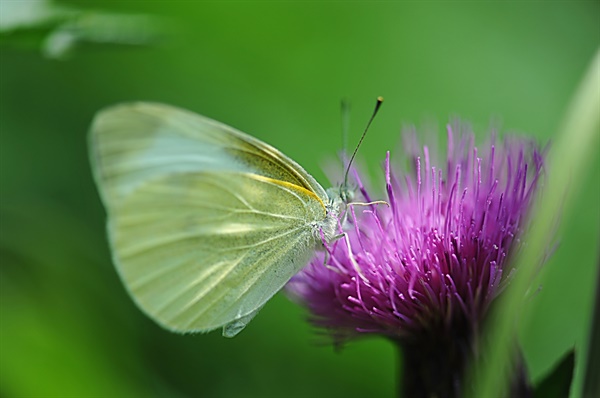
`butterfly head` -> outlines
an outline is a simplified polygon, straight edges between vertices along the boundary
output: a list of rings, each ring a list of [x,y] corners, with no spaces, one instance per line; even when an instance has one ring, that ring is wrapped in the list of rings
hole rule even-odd
[[[352,202],[355,196],[354,190],[350,189],[343,183],[340,187],[332,187],[327,189],[327,193],[329,200],[331,206],[341,209],[344,209],[348,203]]]
[[[346,204],[350,203],[354,198],[355,194],[353,189],[349,189],[347,185],[345,184],[344,184],[340,186],[338,194],[340,199]]]

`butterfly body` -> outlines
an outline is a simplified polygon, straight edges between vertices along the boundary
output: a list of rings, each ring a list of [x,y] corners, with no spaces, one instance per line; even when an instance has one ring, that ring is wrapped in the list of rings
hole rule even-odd
[[[132,103],[109,108],[96,116],[90,132],[90,148],[95,178],[108,215],[108,232],[114,263],[127,289],[140,308],[165,328],[180,332],[203,332],[222,327],[224,335],[233,336],[241,331],[266,302],[297,272],[309,261],[315,250],[337,235],[339,218],[345,207],[345,202],[335,194],[330,198],[325,190],[299,165],[274,148],[250,136],[217,122],[193,113],[162,104]]]

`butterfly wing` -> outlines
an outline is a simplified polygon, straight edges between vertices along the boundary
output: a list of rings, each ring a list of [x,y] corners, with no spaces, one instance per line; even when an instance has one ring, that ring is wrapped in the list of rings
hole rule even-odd
[[[111,202],[121,200],[140,184],[158,176],[187,171],[227,171],[248,172],[291,183],[311,191],[323,201],[327,199],[326,191],[302,167],[273,147],[251,136],[218,122],[191,112],[167,105],[143,102],[118,105],[99,112],[93,123],[90,136],[91,161],[104,203],[110,208]]]
[[[322,188],[302,169],[275,149],[255,139],[209,119],[170,107],[150,104],[135,104],[109,109],[96,118],[90,136],[95,176],[108,212],[108,230],[115,263],[122,279],[139,307],[166,328],[177,331],[207,331],[223,326],[225,335],[232,336],[241,330],[254,315],[309,259],[318,241],[314,225],[325,218]]]

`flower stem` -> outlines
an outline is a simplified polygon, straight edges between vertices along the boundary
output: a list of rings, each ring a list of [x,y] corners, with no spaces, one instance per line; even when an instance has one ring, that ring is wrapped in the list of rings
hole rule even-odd
[[[416,339],[409,340],[395,341],[402,355],[401,382],[399,389],[399,397],[429,398],[433,397],[440,398],[457,398],[462,396],[464,374],[466,365],[477,352],[475,334],[469,328],[464,327],[445,332],[424,333]]]
[[[468,367],[478,355],[480,347],[479,334],[475,331],[467,331],[457,328],[453,332],[429,334],[424,334],[417,340],[408,341],[394,340],[398,350],[400,359],[399,370],[398,397],[411,398],[458,398],[472,392],[473,385],[468,383],[465,378]],[[526,398],[531,397],[532,392],[523,358],[519,349],[515,347],[512,354],[511,373],[507,379],[510,383],[504,391],[509,391],[509,396]]]

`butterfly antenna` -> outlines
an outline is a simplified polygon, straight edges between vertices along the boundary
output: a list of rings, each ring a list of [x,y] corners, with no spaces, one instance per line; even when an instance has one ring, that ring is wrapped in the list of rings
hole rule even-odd
[[[347,165],[347,159],[348,137],[350,117],[350,104],[348,100],[342,98],[341,105],[342,131],[342,156],[343,166],[346,167]]]
[[[376,103],[374,110],[358,143],[350,159],[346,168],[345,176],[344,181],[343,188],[347,190],[348,182],[348,177],[350,168],[359,148],[361,145],[372,122],[377,114],[380,107],[383,101],[383,97],[379,96]]]

